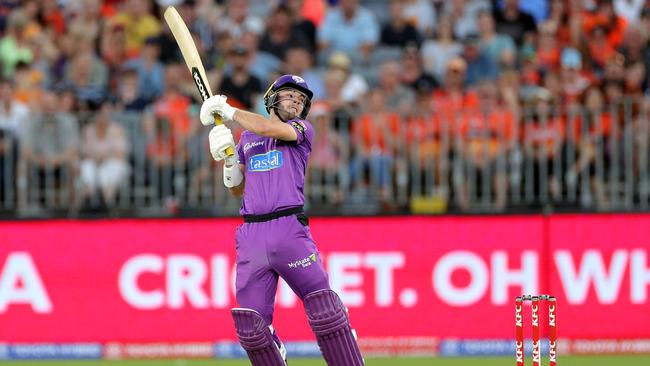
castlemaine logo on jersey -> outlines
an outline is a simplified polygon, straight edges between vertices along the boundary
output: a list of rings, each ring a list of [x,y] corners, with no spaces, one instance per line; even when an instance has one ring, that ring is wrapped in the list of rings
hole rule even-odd
[[[276,150],[272,150],[265,153],[251,156],[248,164],[248,171],[254,172],[258,172],[267,171],[281,167],[283,164],[283,156],[281,151]]]

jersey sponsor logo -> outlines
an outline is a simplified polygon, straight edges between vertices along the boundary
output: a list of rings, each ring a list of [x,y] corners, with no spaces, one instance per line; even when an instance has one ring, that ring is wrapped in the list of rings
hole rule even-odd
[[[298,131],[304,135],[304,134],[306,127],[304,123],[300,121],[295,121],[291,122],[291,125],[297,129]]]
[[[316,255],[317,254],[313,253],[309,255],[309,256],[299,260],[292,262],[288,263],[288,266],[290,269],[299,268],[299,267],[304,268],[311,266],[311,264],[316,262]]]
[[[250,149],[254,147],[259,146],[264,144],[264,141],[257,141],[255,142],[250,142],[245,144],[243,148],[243,152],[245,153]]]
[[[251,156],[248,165],[248,171],[255,172],[269,171],[281,167],[283,164],[283,156],[281,151],[277,150],[272,150],[265,153]]]

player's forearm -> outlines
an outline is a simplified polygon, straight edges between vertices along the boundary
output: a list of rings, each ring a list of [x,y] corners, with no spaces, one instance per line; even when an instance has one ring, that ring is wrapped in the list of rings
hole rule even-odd
[[[243,128],[252,132],[258,135],[265,136],[270,127],[273,123],[272,121],[258,114],[243,110],[240,109],[235,112],[233,120],[240,124]]]
[[[242,110],[237,110],[233,116],[233,120],[240,124],[244,128],[256,134],[256,135],[274,138],[286,141],[294,141],[298,138],[295,132],[288,124],[271,120],[258,114]]]

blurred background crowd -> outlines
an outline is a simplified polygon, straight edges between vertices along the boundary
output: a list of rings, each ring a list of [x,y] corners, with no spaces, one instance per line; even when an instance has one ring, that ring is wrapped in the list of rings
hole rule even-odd
[[[0,212],[10,216],[41,216],[93,213],[117,215],[236,215],[239,202],[227,196],[218,168],[207,151],[207,131],[198,121],[200,99],[176,44],[161,16],[166,6],[175,4],[191,30],[203,59],[213,91],[227,95],[231,104],[266,114],[261,98],[270,82],[286,72],[303,76],[316,95],[309,118],[316,130],[305,192],[310,212],[358,214],[467,212],[590,211],[647,210],[650,203],[650,46],[650,1],[640,0],[327,0],[21,0],[2,0],[0,10]]]

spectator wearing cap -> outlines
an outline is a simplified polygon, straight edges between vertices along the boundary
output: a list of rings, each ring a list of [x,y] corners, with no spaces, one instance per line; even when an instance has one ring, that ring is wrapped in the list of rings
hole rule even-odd
[[[493,8],[494,16],[497,26],[497,32],[509,35],[514,40],[516,45],[520,47],[524,44],[524,40],[535,34],[536,30],[536,23],[534,18],[528,13],[519,9],[519,0],[504,0],[503,9]]]
[[[444,81],[442,88],[435,90],[433,98],[434,109],[440,119],[441,129],[448,138],[454,134],[458,129],[464,111],[474,108],[478,105],[478,99],[475,90],[465,87],[465,81],[467,69],[467,63],[462,57],[454,57],[447,65]]]
[[[258,96],[263,92],[263,87],[261,81],[256,77],[250,73],[249,67],[251,59],[249,50],[244,45],[238,45],[229,51],[229,62],[232,67],[228,73],[224,76],[218,89],[229,98],[228,101],[231,105],[236,106],[241,108],[252,109]]]
[[[402,0],[391,0],[389,6],[389,14],[390,12],[389,22],[383,25],[380,38],[380,43],[382,46],[395,47],[402,47],[408,44],[415,44],[420,47],[422,40],[421,34],[419,32],[415,27],[407,22],[403,14]]]
[[[463,41],[464,46],[463,53],[463,57],[467,64],[466,83],[468,86],[472,86],[482,80],[495,80],[498,75],[498,67],[494,60],[486,53],[481,50],[479,36],[475,34],[470,34]]]
[[[369,87],[364,77],[359,74],[354,72],[351,68],[351,60],[344,52],[335,52],[329,57],[328,64],[328,71],[340,71],[343,78],[343,83],[341,93],[342,102],[352,105],[360,104],[365,95],[369,91]]]
[[[293,31],[291,15],[291,11],[288,6],[281,4],[273,9],[268,19],[266,30],[260,41],[259,50],[273,55],[280,60],[285,59],[287,51],[290,47],[295,47],[310,48],[310,43],[302,33]]]
[[[350,132],[352,118],[356,113],[357,103],[346,102],[343,98],[343,88],[348,76],[346,72],[340,69],[334,68],[328,68],[324,74],[324,89],[328,105],[333,119],[332,123],[334,128],[344,134],[344,136],[349,136]]]
[[[112,25],[121,24],[125,27],[126,39],[126,44],[129,54],[135,55],[139,54],[140,50],[148,38],[156,36],[160,34],[162,27],[159,20],[151,14],[151,1],[135,0],[126,0],[122,11],[109,19],[109,21]]]
[[[561,54],[561,65],[560,74],[563,92],[562,102],[566,105],[570,104],[576,101],[590,84],[590,80],[583,71],[582,61],[582,57],[579,51],[574,48],[566,47]]]
[[[421,49],[424,70],[432,75],[440,82],[444,80],[448,63],[452,59],[460,55],[463,49],[462,44],[456,41],[453,34],[453,24],[450,17],[442,15],[438,21],[437,26],[437,31],[435,37],[424,42]]]
[[[480,10],[477,16],[478,26],[480,37],[480,49],[497,65],[501,65],[508,56],[516,53],[516,48],[514,42],[511,37],[505,34],[496,33],[495,23],[494,18],[491,12],[487,10]]]
[[[358,0],[340,0],[338,6],[331,8],[327,11],[325,19],[318,30],[317,36],[320,52],[329,53],[333,51],[341,51],[351,55],[361,55],[361,61],[367,61],[375,45],[379,42],[380,31],[379,25],[374,15],[367,9],[359,5]]]
[[[158,43],[158,38],[151,38],[146,40],[139,57],[124,63],[123,68],[134,70],[138,76],[138,97],[151,102],[158,97],[163,94],[165,88],[164,81],[164,66],[158,59],[160,52],[160,47]]]

